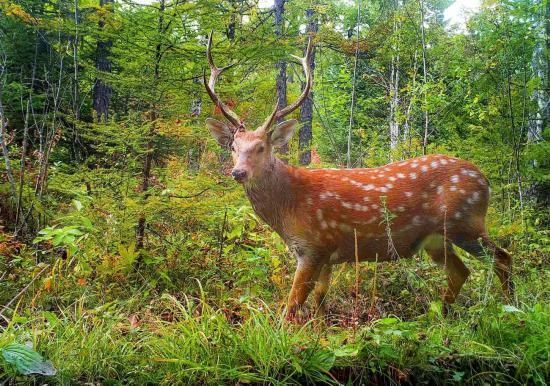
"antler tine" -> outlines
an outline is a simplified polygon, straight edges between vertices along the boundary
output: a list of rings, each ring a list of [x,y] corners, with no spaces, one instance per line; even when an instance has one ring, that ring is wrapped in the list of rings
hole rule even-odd
[[[266,132],[269,132],[271,127],[275,121],[278,111],[278,100],[279,95],[277,92],[276,100],[274,108],[272,112],[264,122],[260,128]]]
[[[215,86],[218,76],[225,70],[233,66],[235,63],[219,68],[214,63],[211,50],[213,37],[213,30],[209,36],[206,53],[210,69],[210,79],[207,81],[205,72],[203,75],[203,81],[207,92],[212,100],[220,109],[223,115],[233,124],[235,131],[243,129],[244,125],[238,115],[234,112],[225,104],[222,101],[215,92]]]
[[[305,56],[302,58],[292,55],[295,58],[299,60],[302,64],[306,77],[306,84],[302,93],[297,100],[293,103],[280,110],[276,114],[276,119],[281,118],[297,109],[306,99],[311,89],[313,80],[312,75],[311,66],[310,68],[311,57],[313,50],[313,43],[310,35]]]

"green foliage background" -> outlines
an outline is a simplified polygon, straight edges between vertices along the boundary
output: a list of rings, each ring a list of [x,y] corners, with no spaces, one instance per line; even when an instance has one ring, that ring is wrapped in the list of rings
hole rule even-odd
[[[270,384],[341,383],[354,384],[445,383],[472,384],[493,383],[546,384],[550,373],[549,245],[550,134],[547,114],[537,138],[528,134],[541,111],[536,97],[548,97],[548,5],[546,1],[485,1],[463,31],[450,30],[442,18],[449,1],[361,1],[359,20],[356,5],[346,1],[287,1],[283,37],[275,37],[272,11],[247,0],[166,1],[143,5],[127,0],[102,5],[96,0],[0,0],[0,112],[6,124],[0,174],[0,350],[15,346],[36,360],[35,349],[57,369],[56,375],[24,375],[0,354],[0,383]],[[442,271],[421,254],[412,260],[360,266],[360,293],[355,293],[354,267],[338,267],[328,301],[331,316],[325,324],[315,321],[297,326],[286,324],[281,315],[295,263],[280,239],[253,212],[240,187],[227,177],[227,154],[210,138],[204,125],[205,117],[219,117],[202,86],[207,34],[214,29],[216,64],[238,63],[224,74],[216,89],[253,128],[269,114],[275,101],[276,62],[301,53],[307,43],[303,31],[308,7],[313,9],[317,18],[313,132],[313,167],[345,167],[353,83],[357,92],[351,127],[351,167],[372,167],[422,154],[426,113],[429,117],[427,153],[447,153],[475,162],[489,178],[493,192],[488,222],[490,235],[513,254],[517,296],[515,306],[503,306],[489,260],[477,260],[462,254],[472,273],[449,319],[440,315],[439,289],[445,284]],[[112,88],[108,123],[100,122],[93,108],[93,85],[99,78]],[[401,130],[396,147],[390,144],[391,66],[398,66],[398,104],[394,118]],[[288,62],[288,101],[298,96],[303,75],[298,65]],[[97,70],[97,42],[110,42],[111,72]],[[140,218],[146,219],[144,246],[140,249],[135,236]],[[291,141],[288,162],[298,163],[298,139]],[[153,160],[146,191],[142,189],[145,159]],[[427,72],[422,66],[421,24],[425,30]]]

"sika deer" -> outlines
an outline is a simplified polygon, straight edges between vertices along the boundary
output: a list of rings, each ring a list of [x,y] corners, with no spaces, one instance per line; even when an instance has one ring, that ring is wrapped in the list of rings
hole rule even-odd
[[[247,131],[239,117],[224,104],[214,91],[217,78],[225,68],[216,68],[211,57],[212,36],[210,36],[207,52],[211,73],[209,81],[204,80],[207,92],[230,124],[207,118],[206,125],[222,147],[230,147],[234,165],[232,176],[242,185],[256,213],[280,235],[297,259],[297,268],[287,304],[287,317],[292,318],[313,289],[318,312],[324,314],[323,300],[328,289],[332,265],[355,260],[355,233],[357,238],[359,259],[368,261],[410,257],[421,249],[425,250],[435,262],[443,266],[447,273],[448,286],[443,295],[444,311],[454,302],[470,272],[453,250],[453,244],[476,256],[483,256],[486,252],[494,257],[496,273],[500,280],[506,300],[511,298],[513,287],[510,276],[512,260],[508,253],[494,244],[487,235],[485,221],[489,197],[488,181],[473,163],[444,155],[428,155],[375,168],[355,169],[307,169],[286,165],[274,156],[273,149],[288,143],[298,122],[292,119],[281,123],[272,128],[274,121],[294,111],[306,98],[312,85],[312,79],[309,61],[312,46],[309,42],[305,57],[301,59],[307,81],[303,92],[296,102],[281,110],[275,109],[262,125],[253,131]],[[390,225],[383,221],[388,211],[394,215]]]

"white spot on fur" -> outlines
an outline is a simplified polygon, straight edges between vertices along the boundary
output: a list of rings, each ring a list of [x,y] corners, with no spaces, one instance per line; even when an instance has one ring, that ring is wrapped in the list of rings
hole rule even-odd
[[[454,214],[454,218],[456,219],[460,219],[462,216],[461,212],[455,212]]]
[[[431,205],[427,202],[425,202],[422,204],[422,208],[424,209],[428,209],[430,206]]]
[[[393,188],[394,185],[391,183],[387,183],[385,186],[389,189]]]
[[[411,162],[411,168],[415,168],[419,165],[418,164],[417,162],[413,162],[412,164]]]
[[[421,168],[422,173],[423,172],[427,172],[428,171],[428,167],[425,165],[424,164]]]
[[[459,176],[457,175],[453,175],[452,177],[451,175],[450,181],[453,183],[458,183],[459,181]]]
[[[363,198],[363,201],[368,202],[370,201],[370,197],[366,196]]]
[[[371,184],[367,184],[369,185],[365,185],[361,188],[366,191],[367,191],[375,189],[375,185]]]
[[[443,165],[445,165],[449,162],[447,160],[443,158],[443,159],[440,160],[440,163]]]
[[[458,191],[462,194],[465,194],[467,192],[463,189],[461,189]]]
[[[398,206],[396,209],[397,212],[403,212],[405,211],[405,207],[401,206]]]
[[[342,202],[342,206],[348,209],[352,209],[353,205],[354,204],[349,202],[343,201]]]
[[[388,179],[393,182],[394,181],[396,181],[396,177],[390,176]]]
[[[417,178],[417,174],[415,173],[411,173],[410,172],[409,177],[414,180],[415,179]]]
[[[413,193],[411,192],[405,192],[405,196],[409,198],[413,196]]]
[[[326,230],[324,229],[328,229],[328,225],[326,221],[321,221],[320,223],[321,229]]]
[[[431,167],[435,169],[436,168],[440,165],[439,164],[437,161],[432,161],[430,164]]]
[[[438,186],[437,189],[437,194],[442,194],[444,190],[443,186]]]
[[[332,228],[336,228],[338,224],[335,220],[332,220],[329,222],[329,226]]]
[[[422,198],[427,199],[429,196],[427,192],[423,192],[421,196]]]
[[[311,206],[313,203],[313,199],[310,197],[309,196],[306,200],[306,203]]]
[[[373,209],[378,209],[379,206],[376,204],[372,204],[371,207]]]
[[[397,178],[404,179],[406,177],[405,174],[401,173],[397,173]]]
[[[457,187],[453,185],[449,188],[449,190],[454,192],[455,191],[457,190]]]
[[[323,220],[323,213],[321,209],[317,209],[316,213],[317,217],[318,220],[321,221]]]
[[[478,181],[479,184],[483,186],[487,185],[486,184],[486,183],[485,179],[481,178],[479,178]]]

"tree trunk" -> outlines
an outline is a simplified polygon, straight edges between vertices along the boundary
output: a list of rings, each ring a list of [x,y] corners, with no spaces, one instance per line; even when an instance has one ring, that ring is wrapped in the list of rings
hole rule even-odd
[[[102,78],[101,79],[101,74],[96,79],[93,88],[93,108],[95,112],[97,121],[107,123],[109,116],[109,107],[112,90],[110,86],[108,86]],[[111,71],[110,51],[112,44],[112,40],[108,40],[104,41],[98,41],[96,49],[96,68],[100,73],[110,73]],[[100,0],[100,6],[107,6],[111,11],[114,0]],[[99,28],[103,29],[105,24],[104,20],[99,20]]]
[[[302,165],[309,165],[311,161],[312,123],[313,113],[313,92],[311,91],[301,106],[300,116],[301,126],[299,132],[299,149],[300,153],[299,158],[299,163]],[[308,23],[306,27],[306,34],[313,38],[318,30],[318,25],[312,8],[306,9],[306,16],[308,20]],[[313,77],[315,66],[315,49],[313,49],[311,56],[311,60],[310,64]],[[302,89],[305,87],[305,83],[302,83]]]
[[[548,53],[550,49],[549,45],[550,23],[549,19],[550,15],[550,2],[547,2],[545,7],[541,6],[540,2],[536,2],[540,10],[540,14],[536,15],[533,27],[537,34],[536,42],[533,50],[531,63],[534,76],[538,78],[540,83],[533,93],[532,98],[534,100],[537,110],[534,119],[531,119],[528,130],[528,142],[537,142],[543,139],[542,137],[543,129],[547,126],[550,113],[550,105],[549,86],[548,75],[549,77]]]
[[[394,52],[392,55],[390,66],[390,77],[389,88],[390,106],[389,119],[390,149],[395,150],[399,143],[400,136],[399,117],[398,118],[400,100],[399,95],[400,69],[400,61],[399,32],[401,27],[400,23],[397,19],[398,15],[394,14],[394,18],[393,33],[396,34],[397,42],[393,48]],[[394,10],[395,14],[399,12],[400,1],[397,2],[398,7]]]
[[[144,207],[149,195],[148,191],[151,175],[152,163],[155,149],[154,146],[156,131],[156,121],[158,117],[157,106],[156,101],[153,101],[149,119],[151,123],[148,135],[147,142],[146,153],[144,161],[142,176],[142,181],[140,189],[143,194],[143,199]],[[153,82],[154,91],[156,91],[160,77],[160,63],[162,59],[162,51],[163,47],[160,41],[156,44],[155,50]],[[145,213],[143,210],[139,218],[136,233],[136,249],[139,250],[143,248],[144,244],[146,225],[146,220]],[[160,0],[159,5],[159,13],[157,30],[160,36],[164,32],[164,22],[165,0]],[[136,263],[141,266],[142,260],[141,253]],[[154,98],[156,98],[156,92],[154,93]]]
[[[422,54],[423,70],[424,96],[424,125],[423,148],[423,154],[426,155],[427,151],[429,131],[429,116],[427,104],[427,91],[425,87],[427,83],[427,68],[426,47],[426,43],[424,23],[425,21],[424,8],[424,4],[423,0],[420,0],[420,10],[421,18],[420,22],[421,32]]]
[[[276,69],[278,70],[276,80],[276,86],[278,98],[277,104],[279,109],[286,107],[287,103],[287,63],[283,60],[279,60],[276,65]],[[274,0],[274,21],[275,34],[279,40],[283,36],[284,16],[284,10],[285,0]],[[286,155],[288,152],[288,146],[286,143],[279,151],[281,153]],[[284,119],[282,117],[276,121],[279,123]]]

